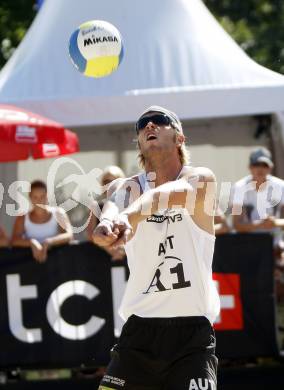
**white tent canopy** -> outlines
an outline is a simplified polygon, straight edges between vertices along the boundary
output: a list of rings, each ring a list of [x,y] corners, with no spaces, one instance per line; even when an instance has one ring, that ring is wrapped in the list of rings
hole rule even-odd
[[[104,0],[45,0],[44,4],[24,39],[10,60],[0,73],[0,101],[15,104],[42,114],[70,126],[95,125],[133,122],[145,107],[152,104],[164,105],[176,111],[182,119],[219,117],[268,113],[282,111],[284,103],[284,77],[258,65],[247,56],[219,25],[200,0]],[[123,37],[125,53],[123,61],[118,70],[110,76],[102,79],[95,79],[84,77],[72,65],[68,55],[68,44],[70,35],[81,23],[94,19],[106,20],[114,24],[120,31]]]

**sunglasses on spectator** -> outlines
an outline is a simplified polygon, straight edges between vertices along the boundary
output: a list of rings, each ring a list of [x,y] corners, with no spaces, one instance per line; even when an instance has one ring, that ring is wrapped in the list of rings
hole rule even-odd
[[[145,128],[149,122],[151,122],[156,125],[161,126],[167,126],[171,125],[172,121],[167,115],[163,114],[157,114],[152,116],[142,117],[141,120],[140,118],[136,124],[136,131],[138,135],[139,131]]]

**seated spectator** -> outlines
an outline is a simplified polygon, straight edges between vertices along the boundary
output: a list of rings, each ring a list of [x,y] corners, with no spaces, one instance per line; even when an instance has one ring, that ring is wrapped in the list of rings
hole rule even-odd
[[[32,251],[34,259],[39,262],[44,262],[47,257],[47,252],[50,247],[69,243],[73,238],[72,228],[68,216],[62,208],[56,207],[51,207],[47,205],[47,185],[43,182],[38,180],[31,183],[31,190],[29,195],[32,206],[32,210],[25,215],[17,217],[14,224],[11,243],[15,247],[30,247]]]
[[[4,228],[0,226],[0,247],[5,247],[9,246],[9,241],[8,237]]]
[[[124,178],[125,176],[124,172],[117,166],[109,166],[104,169],[101,179],[101,186],[108,186],[112,181],[120,178]],[[99,221],[97,217],[92,213],[90,221],[87,228],[87,237],[89,241],[93,242],[93,232]],[[113,260],[117,260],[121,259],[125,257],[125,253],[123,247],[115,249],[109,249],[107,250],[112,257]],[[102,195],[102,196],[98,203],[102,210],[104,203],[106,199],[106,190]]]
[[[284,269],[283,235],[284,221],[284,181],[276,177],[271,175],[273,164],[270,152],[265,148],[259,148],[251,153],[249,167],[251,174],[238,181],[235,185],[233,190],[232,203],[233,226],[237,232],[271,232],[274,237],[275,257],[277,289],[278,298],[284,299],[283,269]]]

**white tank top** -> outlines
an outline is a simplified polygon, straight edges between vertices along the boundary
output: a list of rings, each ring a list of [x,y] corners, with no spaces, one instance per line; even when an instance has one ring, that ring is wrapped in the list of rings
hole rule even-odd
[[[124,321],[132,314],[142,317],[173,317],[206,316],[212,325],[220,310],[220,303],[218,294],[212,278],[212,263],[215,241],[215,237],[197,226],[184,208],[161,211],[139,223],[135,235],[125,246],[130,273],[126,289],[119,312]],[[141,174],[139,180],[143,191],[147,190],[145,174]]]
[[[33,238],[37,240],[41,243],[47,238],[56,236],[58,233],[58,224],[55,215],[56,211],[56,207],[48,207],[48,211],[51,212],[51,216],[49,220],[47,222],[43,223],[35,223],[30,220],[29,213],[25,215],[24,226],[25,232],[25,236],[28,240]]]

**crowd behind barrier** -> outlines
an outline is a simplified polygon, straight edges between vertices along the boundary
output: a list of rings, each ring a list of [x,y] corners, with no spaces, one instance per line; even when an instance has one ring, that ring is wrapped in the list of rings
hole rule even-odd
[[[273,247],[270,252],[273,256],[273,269],[276,297],[279,328],[284,329],[284,244],[283,239],[284,217],[284,181],[271,175],[273,164],[270,152],[264,148],[260,148],[251,153],[249,163],[250,175],[240,180],[234,185],[230,200],[230,211],[232,215],[232,222],[231,226],[222,210],[218,207],[215,218],[215,228],[217,236],[221,236],[231,231],[246,233],[246,246],[244,255],[246,259],[253,248],[256,233],[269,232],[273,237]],[[72,226],[66,213],[62,209],[49,207],[47,203],[47,188],[44,182],[38,180],[31,183],[30,199],[32,207],[27,214],[16,218],[12,235],[10,240],[4,228],[0,228],[0,247],[10,246],[30,248],[34,259],[39,263],[43,263],[47,260],[50,249],[67,243],[71,243],[73,239]],[[118,167],[112,166],[106,168],[101,177],[101,184],[104,190],[98,204],[103,207],[107,187],[113,180],[124,178],[124,172]],[[106,249],[106,254],[110,256],[112,260],[121,260],[126,256],[122,247],[114,249]],[[86,237],[91,243],[93,240],[93,231],[99,222],[93,213],[86,231]],[[265,189],[271,185],[273,191],[268,198]],[[267,262],[270,262],[270,255],[267,251]],[[225,257],[219,256],[225,264]],[[218,252],[218,240],[215,251]],[[261,197],[262,191],[266,197]],[[278,198],[276,203],[275,194]]]
[[[33,261],[31,250],[27,248],[1,249],[0,254],[1,273],[0,278],[0,339],[1,343],[0,364],[1,368],[26,367],[61,367],[100,366],[107,364],[110,350],[123,325],[117,314],[119,304],[124,290],[128,275],[125,261],[113,261],[107,252],[87,242],[81,244],[60,246],[49,250],[47,262],[39,264]],[[226,234],[217,238],[214,260],[214,276],[221,299],[221,313],[215,324],[217,339],[217,354],[219,358],[247,358],[263,356],[277,356],[279,352],[276,329],[275,302],[273,276],[272,241],[271,235],[259,233],[252,236],[247,234]]]

